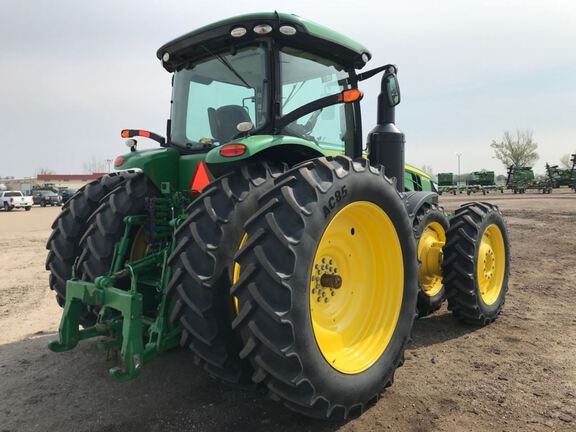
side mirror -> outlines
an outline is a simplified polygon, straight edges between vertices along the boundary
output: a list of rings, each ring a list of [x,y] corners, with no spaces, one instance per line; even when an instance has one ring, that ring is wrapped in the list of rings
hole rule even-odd
[[[398,80],[395,73],[389,71],[384,77],[386,84],[386,90],[389,107],[393,107],[399,104],[401,99],[400,95],[400,91],[399,87]]]

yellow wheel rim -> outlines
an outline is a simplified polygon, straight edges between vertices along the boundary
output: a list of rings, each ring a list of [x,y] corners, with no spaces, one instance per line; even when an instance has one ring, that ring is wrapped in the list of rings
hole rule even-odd
[[[241,267],[239,263],[235,262],[234,261],[233,276],[233,281],[232,279],[233,284],[237,282],[239,280]],[[240,250],[248,240],[248,236],[245,232],[241,240],[237,250]],[[236,315],[238,314],[239,306],[238,298],[235,296],[233,297],[234,305],[234,311]]]
[[[309,300],[311,316],[315,338],[322,355],[333,368],[345,374],[358,374],[370,368],[381,356],[390,342],[399,318],[403,297],[404,273],[402,249],[394,225],[388,216],[381,208],[370,202],[358,201],[348,205],[336,214],[325,230],[318,245],[311,272]]]
[[[149,234],[142,225],[138,230],[135,236],[131,246],[129,257],[128,261],[134,261],[143,258],[147,254],[149,246]]]
[[[478,255],[477,270],[477,279],[481,297],[484,303],[488,305],[495,303],[501,293],[505,272],[506,261],[504,241],[500,228],[496,224],[491,224],[486,228],[481,239]]]
[[[438,294],[441,290],[443,286],[442,274],[443,248],[446,241],[446,235],[443,226],[437,222],[432,222],[425,227],[419,240],[417,253],[420,262],[419,275],[419,284],[422,291],[428,296],[432,297]]]

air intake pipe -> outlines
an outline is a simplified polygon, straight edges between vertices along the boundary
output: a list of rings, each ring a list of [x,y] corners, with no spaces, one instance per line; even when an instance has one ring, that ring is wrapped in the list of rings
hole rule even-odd
[[[372,165],[384,165],[386,176],[396,178],[398,191],[404,192],[404,172],[405,156],[404,152],[405,142],[405,135],[395,126],[395,106],[400,103],[400,92],[396,75],[397,71],[396,67],[392,65],[388,65],[382,78],[381,85],[381,91],[378,97],[378,101],[377,124],[368,135],[367,141],[368,151],[368,157]]]

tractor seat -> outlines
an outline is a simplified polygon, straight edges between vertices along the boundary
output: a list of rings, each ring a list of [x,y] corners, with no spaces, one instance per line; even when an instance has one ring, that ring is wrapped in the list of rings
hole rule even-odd
[[[232,140],[235,135],[239,133],[237,126],[239,123],[252,121],[247,111],[242,106],[236,105],[227,105],[215,109],[211,107],[208,110],[208,115],[210,127],[212,135],[220,144],[224,144]]]

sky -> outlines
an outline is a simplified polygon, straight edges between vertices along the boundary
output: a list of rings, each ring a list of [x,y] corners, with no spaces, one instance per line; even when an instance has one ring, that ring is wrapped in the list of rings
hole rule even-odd
[[[345,1],[333,0],[243,1],[150,1],[0,0],[0,176],[34,176],[41,167],[60,173],[79,173],[92,157],[103,162],[127,151],[119,131],[124,128],[148,129],[164,135],[170,106],[171,79],[154,54],[167,41],[210,22],[244,13],[275,10],[296,14],[332,28],[366,45],[374,55],[365,70],[388,63],[398,64],[402,101],[396,110],[397,126],[406,134],[406,161],[416,166],[431,165],[434,172],[457,171],[457,153],[461,153],[461,172],[488,169],[503,173],[505,168],[494,158],[490,143],[500,138],[505,130],[532,129],[540,157],[534,171],[544,172],[544,162],[557,163],[562,155],[576,151],[576,1],[545,0]],[[375,124],[379,78],[364,82],[363,121],[364,136]],[[140,139],[139,148],[153,147],[157,144]]]

